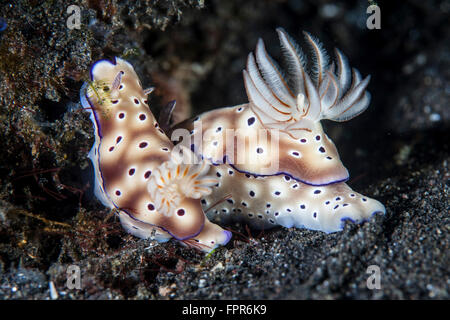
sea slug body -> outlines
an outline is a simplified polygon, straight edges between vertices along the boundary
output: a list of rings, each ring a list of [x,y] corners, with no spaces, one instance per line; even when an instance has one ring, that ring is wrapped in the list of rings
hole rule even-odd
[[[80,93],[82,105],[91,113],[90,117],[94,125],[95,141],[89,155],[95,171],[95,195],[104,205],[115,210],[120,218],[122,224],[128,232],[142,238],[150,238],[163,242],[173,238],[189,246],[196,247],[208,252],[220,245],[224,245],[229,241],[231,234],[208,220],[203,212],[199,198],[211,194],[211,186],[217,183],[217,179],[206,175],[210,166],[204,162],[192,161],[188,163],[184,161],[185,157],[195,157],[190,150],[175,148],[159,126],[148,106],[147,95],[152,90],[144,90],[141,86],[139,79],[132,66],[127,62],[117,57],[113,61],[101,60],[95,63],[91,70],[91,81],[84,84]]]
[[[203,197],[202,203],[205,210],[228,194],[228,198],[206,212],[211,221],[243,221],[256,228],[270,228],[278,225],[333,232],[342,230],[344,220],[351,220],[358,223],[366,220],[376,213],[385,213],[385,208],[381,203],[353,191],[345,182],[349,177],[347,169],[343,166],[335,145],[323,131],[320,120],[346,121],[363,112],[369,106],[370,96],[366,90],[370,77],[362,78],[358,71],[350,68],[344,55],[336,48],[336,63],[331,63],[321,43],[305,32],[306,43],[312,48],[312,66],[307,70],[306,57],[299,47],[282,28],[277,28],[287,68],[285,77],[277,64],[266,52],[263,41],[259,40],[254,54],[249,54],[246,68],[243,72],[249,103],[210,111],[176,125],[172,132],[172,139],[176,142],[178,129],[187,129],[190,133],[189,139],[183,139],[182,144],[213,164],[208,174],[219,178],[219,183],[213,187],[213,192]]]

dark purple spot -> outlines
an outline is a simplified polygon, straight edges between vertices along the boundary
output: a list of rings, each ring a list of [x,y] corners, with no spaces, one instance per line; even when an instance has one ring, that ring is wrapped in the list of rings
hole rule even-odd
[[[335,197],[337,198],[334,200],[339,201],[342,199],[340,197]]]
[[[202,199],[201,202],[202,204],[206,205],[207,204],[205,199]]]
[[[178,209],[177,212],[178,217],[179,216],[183,216],[185,214],[185,210],[183,209]]]
[[[276,222],[272,219],[269,219],[269,222],[273,224]]]
[[[325,153],[325,151],[324,147],[320,147],[319,150],[321,153]]]
[[[221,177],[221,176],[220,172],[218,172],[216,173],[217,177]]]
[[[168,150],[169,152],[169,149],[165,147],[163,148],[162,149],[162,150],[167,152]]]
[[[139,104],[140,103],[138,99],[136,98],[135,97],[134,102],[135,104]]]
[[[140,120],[143,121],[146,119],[146,115],[144,114],[140,114],[139,117]]]
[[[263,217],[260,213],[258,216],[259,219],[263,219]]]
[[[238,107],[238,112],[242,111],[242,107],[240,107],[239,109]]]
[[[118,196],[122,195],[121,194],[121,191],[120,190],[116,190],[115,194]]]
[[[250,174],[245,174],[246,177],[249,178],[251,177]]]
[[[293,155],[297,157],[299,156],[299,152],[293,151],[295,152],[292,152]]]
[[[292,187],[293,189],[294,187],[294,189],[298,187],[298,184],[294,184]]]
[[[269,204],[268,202],[266,205],[267,208],[270,208],[271,206],[270,202]]]
[[[344,207],[348,206],[350,204],[344,203],[343,206]]]
[[[194,143],[193,145],[192,143],[190,147],[192,152],[193,150],[194,152],[195,147]]]
[[[275,191],[274,193],[275,195],[279,195],[282,193],[279,191]]]
[[[286,210],[287,212],[291,212],[291,209],[287,208]]]
[[[337,209],[339,206],[340,205],[336,205],[333,209]]]
[[[351,195],[350,193],[350,197],[355,197],[355,194],[352,193]]]
[[[154,125],[155,128],[158,128],[159,126],[158,122],[157,124],[156,122]]]
[[[117,104],[119,101],[120,100],[112,100],[112,104]]]
[[[220,132],[222,129],[222,127],[218,127],[216,130],[216,132]]]
[[[113,146],[109,148],[109,152],[112,152],[114,150],[114,146]]]
[[[132,167],[129,171],[129,175],[131,176],[134,175],[135,171],[134,167],[133,169]]]
[[[328,156],[327,155],[326,159],[331,160],[332,160],[332,157]]]
[[[122,90],[123,89],[123,85],[122,84],[119,86],[119,90]]]
[[[229,204],[234,204],[234,201],[231,199],[227,199],[227,202],[231,203]]]
[[[245,202],[240,203],[245,207],[247,207],[247,203]]]
[[[119,118],[122,119],[126,116],[125,115],[124,113],[119,113]]]
[[[151,203],[149,203],[147,207],[149,211],[150,210],[151,211],[155,210],[155,208],[153,204]]]
[[[274,215],[277,216],[279,215],[279,212],[275,212]]]
[[[218,141],[213,141],[213,145],[216,146],[218,145]]]
[[[121,135],[120,137],[119,135],[116,140],[116,143],[119,143],[122,139]]]
[[[325,204],[328,205],[330,204],[330,201],[326,201]]]
[[[321,190],[316,190],[315,189],[314,194],[320,194],[321,192]]]
[[[313,215],[314,218],[318,217],[317,216],[317,212],[314,212]]]
[[[301,209],[305,209],[307,207],[303,204],[301,205],[300,206]]]
[[[314,138],[318,141],[321,139],[320,135],[318,135]]]
[[[251,117],[247,120],[248,126],[249,126],[253,125],[255,121],[255,117]]]
[[[288,176],[284,176],[284,178],[286,181],[290,181],[291,178]]]
[[[144,175],[144,178],[147,179],[149,178],[152,172],[149,170],[150,171],[146,171]]]
[[[253,217],[253,213],[248,213],[248,215],[249,217]]]
[[[123,76],[125,73],[122,69],[120,72]]]
[[[228,171],[229,175],[233,175],[235,173],[231,170]]]
[[[199,119],[198,115],[194,120],[194,122],[199,120]]]
[[[259,147],[258,147],[256,151],[259,155],[260,154],[263,153],[263,149]]]
[[[148,143],[146,142],[142,142],[139,144],[139,148],[143,148],[147,147]]]
[[[227,211],[227,209],[222,209],[222,212],[226,213]]]
[[[253,197],[255,196],[255,192],[254,191],[250,191],[249,194],[252,198]]]
[[[305,143],[308,141],[305,139],[301,139],[300,142]]]
[[[366,198],[362,198],[362,201],[366,202],[368,200]]]

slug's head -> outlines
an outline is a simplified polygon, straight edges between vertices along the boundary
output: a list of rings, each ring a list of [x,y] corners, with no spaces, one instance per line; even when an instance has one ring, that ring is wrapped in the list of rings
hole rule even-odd
[[[139,78],[131,64],[120,58],[115,57],[111,60],[101,60],[96,62],[92,67],[90,71],[90,79],[83,86],[81,90],[81,101],[85,107],[90,107],[96,111],[107,111],[120,102],[119,93],[125,96],[129,93],[136,92],[143,92],[143,96],[148,94],[154,89],[152,88],[142,90]]]

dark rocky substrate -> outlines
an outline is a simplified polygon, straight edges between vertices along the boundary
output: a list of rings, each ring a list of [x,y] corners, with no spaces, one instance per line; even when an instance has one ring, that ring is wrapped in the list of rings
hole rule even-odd
[[[448,299],[450,283],[449,246],[450,116],[449,105],[449,1],[378,1],[382,14],[382,30],[368,30],[365,25],[367,4],[357,1],[335,2],[329,1],[222,1],[180,0],[142,1],[137,5],[122,1],[70,1],[82,8],[82,30],[67,30],[65,7],[60,2],[15,0],[1,2],[0,14],[8,26],[0,35],[0,148],[0,299],[52,299],[51,285],[60,299],[439,299]],[[368,111],[347,123],[324,123],[326,132],[335,142],[345,165],[351,173],[350,185],[357,191],[377,199],[385,204],[387,213],[361,225],[346,224],[344,231],[328,235],[320,232],[282,228],[261,232],[247,229],[243,226],[228,226],[235,232],[232,242],[208,256],[173,242],[158,245],[125,234],[116,218],[92,197],[93,170],[86,156],[93,141],[93,129],[87,115],[79,109],[78,92],[92,62],[104,57],[121,56],[133,63],[144,84],[155,84],[157,89],[150,102],[155,115],[170,100],[177,99],[178,106],[195,114],[215,107],[238,104],[247,101],[241,74],[248,53],[254,49],[258,37],[263,37],[270,53],[280,56],[275,29],[280,25],[299,40],[301,30],[307,30],[323,41],[327,49],[337,45],[348,57],[351,65],[373,77],[369,86],[373,99]],[[82,289],[70,290],[66,287],[67,267],[76,264],[82,270]],[[380,266],[381,290],[369,290],[366,284],[370,264]]]

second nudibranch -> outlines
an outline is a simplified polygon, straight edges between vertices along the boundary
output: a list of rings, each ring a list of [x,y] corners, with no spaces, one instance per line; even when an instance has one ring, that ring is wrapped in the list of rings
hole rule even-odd
[[[207,214],[211,219],[221,221],[232,220],[243,221],[257,228],[269,228],[277,225],[301,227],[329,232],[342,230],[344,220],[363,222],[377,212],[385,213],[385,208],[381,203],[353,191],[345,182],[349,177],[347,169],[343,166],[335,145],[323,131],[320,120],[346,121],[358,115],[368,107],[370,96],[366,90],[370,77],[362,78],[356,69],[350,69],[346,57],[336,49],[336,63],[331,63],[321,43],[305,32],[306,43],[311,47],[312,56],[310,68],[307,68],[306,57],[299,47],[282,28],[277,29],[286,64],[285,75],[266,51],[263,41],[259,40],[254,54],[250,52],[247,62],[247,68],[243,73],[249,103],[237,106],[213,110],[177,125],[171,139],[178,140],[178,129],[189,129],[189,134],[183,136],[183,144],[213,164],[209,174],[214,175],[220,180],[213,188],[213,192],[202,199],[205,210],[228,194],[227,199],[210,209]]]
[[[206,176],[210,166],[204,162],[184,161],[193,155],[190,150],[180,148],[175,152],[173,144],[166,136],[159,126],[148,106],[147,96],[151,90],[144,90],[136,73],[129,63],[117,57],[112,61],[104,60],[99,61],[91,68],[91,82],[84,84],[81,90],[81,100],[84,107],[91,112],[91,119],[94,125],[95,141],[89,155],[95,169],[95,195],[106,206],[116,210],[125,229],[130,233],[142,238],[150,238],[163,242],[173,237],[187,245],[209,251],[220,245],[226,244],[232,236],[229,232],[210,222],[205,216],[199,198],[211,194],[211,186],[217,183],[216,178]]]

